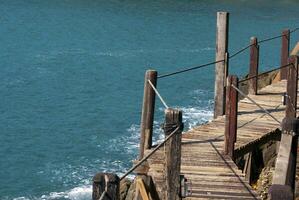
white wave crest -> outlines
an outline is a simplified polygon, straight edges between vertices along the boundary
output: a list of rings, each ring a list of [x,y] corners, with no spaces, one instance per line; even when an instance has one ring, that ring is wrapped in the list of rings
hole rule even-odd
[[[212,117],[213,116],[213,112],[210,110],[206,109],[201,109],[197,107],[182,107],[178,109],[181,109],[183,113],[183,119],[186,129],[189,130],[193,128],[198,125],[208,122]]]
[[[30,198],[24,197],[19,197],[12,199],[15,200],[63,200],[90,200],[92,196],[92,186],[90,185],[83,185],[85,186],[80,186],[64,192],[52,192],[46,195],[42,195],[41,197],[34,197]]]

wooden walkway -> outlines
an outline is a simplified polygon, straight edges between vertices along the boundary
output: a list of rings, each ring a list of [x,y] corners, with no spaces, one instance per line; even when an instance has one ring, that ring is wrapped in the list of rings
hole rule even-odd
[[[208,199],[260,199],[254,191],[245,179],[245,175],[238,168],[229,156],[223,156],[225,117],[220,117],[206,124],[197,127],[183,134],[182,144],[181,173],[192,182],[192,193],[191,197],[186,198],[187,200]],[[241,150],[257,141],[279,128],[279,124],[269,116],[262,111],[255,105],[246,98],[238,102],[238,129],[236,146],[235,151]],[[281,94],[286,91],[286,81],[282,81],[268,86],[259,91],[259,95],[251,95],[250,97],[270,112],[281,122],[285,114],[285,106],[282,105],[281,98]],[[148,175],[152,176],[154,183],[159,194],[163,196],[165,189],[162,183],[165,179],[163,170],[163,166],[165,161],[163,147],[148,160],[150,169]]]

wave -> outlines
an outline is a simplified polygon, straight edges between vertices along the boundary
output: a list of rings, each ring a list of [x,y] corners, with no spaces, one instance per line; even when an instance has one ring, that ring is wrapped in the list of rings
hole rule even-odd
[[[92,191],[92,185],[84,185],[82,186],[76,187],[67,191],[61,192],[52,192],[48,194],[40,196],[41,197],[19,197],[12,199],[15,200],[89,200],[91,199]]]
[[[127,159],[125,160],[111,158],[103,160],[100,158],[92,161],[92,168],[96,166],[96,170],[90,169],[79,169],[71,167],[59,167],[65,169],[61,172],[55,172],[56,176],[61,176],[61,174],[67,174],[72,179],[67,181],[68,185],[72,181],[76,180],[81,185],[66,191],[60,192],[50,192],[49,194],[45,194],[39,197],[20,197],[12,199],[14,200],[83,200],[87,200],[91,199],[92,187],[90,184],[90,179],[85,180],[86,176],[80,176],[83,174],[87,174],[91,177],[94,171],[98,171],[116,173],[121,176],[125,173],[127,169],[131,167],[131,162],[127,161],[135,159],[138,153],[140,137],[140,125],[134,123],[129,126],[126,131],[127,133],[114,139],[110,139],[108,143],[110,144],[105,151],[104,154],[110,154],[110,152],[115,151],[115,147],[123,152]],[[201,124],[208,122],[213,116],[212,106],[213,102],[212,100],[203,100],[202,96],[208,95],[210,91],[202,90],[195,90],[188,93],[194,100],[193,106],[175,106],[183,112],[183,121],[185,125],[185,130],[189,130]],[[160,107],[158,111],[160,115],[154,122],[153,143],[161,143],[164,139],[164,134],[161,125],[164,119],[163,118],[164,108]],[[134,178],[134,174],[128,176],[129,180]],[[83,159],[83,163],[90,162]],[[75,177],[72,177],[76,171]],[[99,148],[103,148],[100,145]]]

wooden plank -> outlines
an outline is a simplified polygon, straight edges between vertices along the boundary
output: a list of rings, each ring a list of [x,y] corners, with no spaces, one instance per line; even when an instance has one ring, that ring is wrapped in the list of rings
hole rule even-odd
[[[281,66],[288,64],[289,53],[290,39],[290,30],[288,29],[285,30],[284,29],[282,33],[283,37],[282,35],[281,56]],[[287,79],[287,75],[288,71],[287,68],[282,68],[280,71],[280,76],[281,80],[283,79]]]
[[[155,95],[156,95],[154,91],[150,85],[148,81],[152,81],[151,82],[156,88],[157,80],[157,71],[153,70],[147,70],[145,75],[144,88],[143,104],[142,109],[141,121],[141,125],[140,132],[141,130],[140,145],[139,149],[140,147],[139,159],[142,159],[144,155],[144,151],[151,148],[152,144],[153,121],[154,117],[155,99]]]
[[[102,200],[108,200],[112,199],[116,200],[120,200],[120,196],[119,192],[120,188],[120,181],[119,177],[115,174],[109,173],[98,173],[93,177],[92,198],[94,200],[99,200],[103,193],[103,196]]]
[[[291,52],[290,56],[291,55],[298,55],[299,49],[299,42],[297,42],[297,43]]]
[[[214,111],[214,118],[224,115],[225,111],[225,90],[227,71],[228,73],[227,64],[224,63],[226,62],[219,62],[215,64],[215,80]],[[228,37],[229,17],[229,13],[225,12],[217,12],[217,16],[216,49],[216,61],[223,60],[224,60],[227,52],[228,46]]]
[[[258,79],[256,76],[258,75],[259,56],[259,46],[256,37],[252,37],[250,41],[250,46],[251,44],[250,51],[250,60],[249,73],[249,77],[256,77],[254,78],[250,79],[248,82],[248,88],[249,94],[257,95],[257,88],[258,84],[257,83]]]
[[[238,93],[232,86],[238,87],[238,80],[237,76],[234,76],[230,75],[227,80],[228,80],[227,88],[226,109],[225,128],[224,153],[229,155],[233,159],[234,147],[236,141],[237,129],[237,123],[238,103]]]
[[[166,163],[165,167],[166,179],[166,185],[165,200],[180,200],[179,194],[180,188],[180,181],[179,176],[180,178],[181,162],[181,135],[182,131],[181,128],[176,131],[176,133],[165,143],[165,159]],[[182,112],[178,110],[170,109],[165,109],[165,122],[164,127],[165,137],[171,134],[177,127],[182,127]]]
[[[287,85],[287,89],[286,96],[287,94],[286,107],[286,117],[291,118],[292,118],[296,117],[297,101],[297,97],[298,79],[298,56],[291,56],[288,61],[290,65],[291,64],[293,65],[288,68]]]
[[[282,127],[282,134],[277,158],[275,167],[275,171],[273,179],[273,184],[282,185],[288,185],[292,187],[294,190],[295,173],[297,149],[298,138],[296,134],[298,133],[298,132],[297,128],[299,124],[299,120],[295,118],[287,118],[287,117],[283,120]]]
[[[136,181],[136,194],[134,195],[138,195],[138,192],[140,192],[142,199],[143,200],[152,200],[151,196],[148,193],[146,189],[142,179],[141,178],[137,178]]]
[[[208,123],[190,130],[182,135],[183,141],[181,149],[181,171],[187,179],[191,180],[194,185],[194,194],[186,199],[260,199],[249,194],[255,194],[251,187],[246,183],[245,176],[236,166],[232,160],[227,156],[223,155],[225,120],[223,116],[213,120]],[[273,119],[266,115],[251,103],[242,103],[243,99],[239,104],[243,113],[238,113],[238,127],[244,125],[238,129],[238,136],[235,144],[237,153],[250,151],[250,148],[256,147],[256,145],[261,144],[270,138],[274,139],[279,136],[275,130],[280,126]],[[274,116],[280,120],[284,117],[284,105],[276,109],[280,102],[280,94],[285,91],[286,85],[286,81],[281,81],[259,91],[259,94],[263,91],[262,95],[251,95],[252,98],[262,103]],[[166,189],[163,185],[166,177],[164,167],[165,160],[164,149],[161,149],[154,154],[153,159],[149,161],[150,169],[148,174],[152,175],[158,192],[163,193]],[[234,186],[241,187],[237,190],[233,191]],[[242,194],[243,189],[246,194]],[[273,87],[275,92],[272,92]],[[220,195],[221,191],[224,194]]]

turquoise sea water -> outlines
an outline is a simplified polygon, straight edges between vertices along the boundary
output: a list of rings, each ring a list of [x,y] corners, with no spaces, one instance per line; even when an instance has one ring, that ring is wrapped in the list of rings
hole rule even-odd
[[[214,60],[216,16],[216,11],[230,11],[230,26],[229,49],[231,53],[247,45],[251,36],[262,38],[280,34],[283,28],[295,28],[299,26],[298,17],[299,2],[294,0],[275,1],[242,0],[210,1],[188,0],[163,0],[157,1],[117,0],[0,0],[0,131],[0,199],[30,200],[35,199],[71,199],[82,200],[91,198],[91,179],[96,172],[105,171],[123,173],[131,166],[131,162],[137,155],[139,139],[139,130],[144,73],[146,69],[154,68],[161,74]],[[183,109],[186,129],[209,120],[212,116],[214,67],[207,68],[159,80],[158,89],[169,105]],[[279,39],[265,44],[261,48],[261,67],[263,71],[279,64]],[[248,58],[248,50],[230,62],[231,73],[247,74]],[[157,101],[155,124],[155,141],[162,140],[158,127],[163,121],[163,105]],[[298,40],[298,32],[292,36],[292,45]]]

